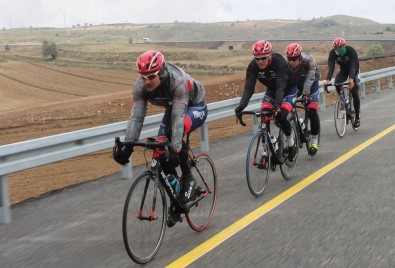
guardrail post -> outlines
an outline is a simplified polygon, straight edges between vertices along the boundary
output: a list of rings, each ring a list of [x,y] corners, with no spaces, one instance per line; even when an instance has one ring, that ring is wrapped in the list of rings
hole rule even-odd
[[[389,89],[393,89],[393,83],[392,76],[388,76],[388,85]]]
[[[200,143],[201,151],[204,152],[208,152],[209,150],[209,146],[208,129],[208,125],[209,124],[205,123],[200,127]]]
[[[376,79],[375,81],[376,93],[380,93],[380,79]]]
[[[7,224],[11,222],[11,214],[9,202],[8,185],[6,176],[0,176],[0,224]]]
[[[319,94],[319,107],[320,111],[325,111],[326,109],[326,99],[325,92],[320,89]]]
[[[124,165],[123,166],[121,174],[121,179],[132,179],[133,177],[132,160],[132,156],[129,160],[129,163],[128,163]]]
[[[365,98],[366,96],[366,90],[365,83],[362,83],[360,84],[361,98]]]

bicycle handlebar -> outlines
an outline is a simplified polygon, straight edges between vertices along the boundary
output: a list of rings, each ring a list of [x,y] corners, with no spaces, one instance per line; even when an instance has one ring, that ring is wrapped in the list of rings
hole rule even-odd
[[[117,138],[116,136],[115,141],[116,146],[120,147],[123,146],[132,146],[145,147],[145,148],[154,150],[157,149],[165,149],[167,152],[168,148],[168,141],[161,142],[155,141],[150,140],[150,138],[145,142],[138,142],[140,141],[132,142],[122,142],[118,136]]]
[[[323,85],[324,90],[328,93],[329,93],[328,88],[330,86],[341,86],[350,85],[350,83],[348,82],[342,82],[340,83],[329,83],[325,85]]]
[[[241,117],[245,114],[249,114],[254,115],[257,117],[262,116],[269,116],[269,117],[274,115],[275,113],[275,109],[271,110],[268,110],[264,109],[266,110],[254,111],[244,111],[236,115],[236,122],[239,122],[242,126],[246,126],[246,122],[245,124]]]

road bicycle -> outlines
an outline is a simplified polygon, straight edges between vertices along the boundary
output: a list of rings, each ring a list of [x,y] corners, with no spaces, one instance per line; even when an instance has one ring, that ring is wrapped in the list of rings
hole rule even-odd
[[[249,114],[254,116],[258,122],[258,130],[252,137],[249,144],[246,160],[246,175],[248,187],[253,196],[258,197],[262,195],[267,185],[270,173],[275,171],[277,166],[280,166],[281,174],[285,180],[290,180],[292,177],[296,168],[297,158],[299,149],[296,125],[292,121],[291,124],[292,133],[295,143],[296,154],[292,162],[289,158],[289,149],[287,144],[285,141],[285,135],[279,127],[277,136],[271,130],[271,124],[270,122],[274,120],[274,110],[267,110],[265,109],[260,111],[244,111],[237,115],[237,119],[241,125],[246,126],[242,119],[244,114]]]
[[[305,144],[308,154],[309,155],[315,155],[310,152],[311,141],[311,137],[310,139],[311,132],[309,120],[308,111],[306,100],[307,99],[302,96],[298,98],[297,98],[291,113],[290,112],[289,118],[290,122],[293,122],[297,127],[299,142],[298,142],[300,150],[301,149],[302,149]],[[318,138],[318,144],[319,146],[320,138],[320,133],[319,131]],[[297,110],[303,111],[303,115]]]
[[[352,103],[352,95],[349,90],[349,97],[347,98],[345,91],[350,89],[348,81],[341,83],[331,83],[324,85],[324,89],[327,93],[331,92],[328,89],[329,86],[336,86],[340,87],[340,93],[337,99],[335,105],[334,114],[334,118],[336,133],[341,139],[345,134],[346,125],[351,121],[352,128],[356,131],[359,129],[354,127],[355,117],[355,112]]]
[[[196,199],[186,204],[182,204],[178,196],[163,171],[159,160],[154,157],[148,162],[146,153],[155,150],[164,150],[167,159],[169,155],[168,141],[159,142],[152,138],[147,139],[145,142],[121,142],[118,136],[115,140],[114,152],[123,146],[139,146],[145,148],[144,153],[147,170],[135,179],[128,192],[123,211],[122,230],[124,243],[127,253],[135,263],[143,264],[147,263],[153,259],[157,253],[162,243],[167,223],[167,216],[171,213],[178,213],[180,222],[184,213],[189,226],[195,231],[200,232],[206,229],[212,218],[216,205],[218,187],[217,174],[213,161],[207,153],[201,152],[196,154],[190,149],[189,144],[190,137],[188,133],[186,141],[188,152],[188,163],[196,183]],[[169,198],[171,204],[168,209],[167,203]]]

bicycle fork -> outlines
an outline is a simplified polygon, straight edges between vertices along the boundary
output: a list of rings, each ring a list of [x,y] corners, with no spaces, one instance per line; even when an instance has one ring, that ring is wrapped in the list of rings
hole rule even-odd
[[[156,220],[155,215],[156,200],[158,189],[158,182],[159,181],[155,180],[154,185],[154,193],[152,203],[151,212],[149,217],[145,216],[143,216],[143,210],[146,198],[146,196],[150,182],[150,178],[147,178],[145,184],[143,195],[140,206],[140,209],[139,209],[137,218],[141,220],[146,220],[151,221]]]

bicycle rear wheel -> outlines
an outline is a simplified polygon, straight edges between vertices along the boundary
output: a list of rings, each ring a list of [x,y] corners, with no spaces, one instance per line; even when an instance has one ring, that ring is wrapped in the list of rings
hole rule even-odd
[[[250,142],[247,154],[246,163],[246,170],[247,184],[250,191],[253,196],[258,197],[262,195],[267,185],[270,172],[270,162],[271,160],[269,147],[267,137],[261,130],[255,133]]]
[[[166,198],[163,187],[159,184],[155,188],[155,178],[153,174],[147,171],[141,175],[135,180],[130,189],[127,196],[124,207],[122,225],[123,238],[125,247],[127,252],[134,262],[144,264],[152,260],[158,251],[163,240],[165,230],[167,210],[166,202]]]
[[[344,102],[339,98],[338,98],[335,104],[335,105],[334,115],[335,127],[337,134],[340,138],[344,136],[346,127],[346,108]]]
[[[288,145],[285,141],[285,135],[282,130],[280,130],[278,142],[279,142],[279,149],[281,154],[281,158],[285,161],[280,165],[280,169],[283,177],[286,180],[291,180],[295,171],[299,152],[298,135],[299,135],[295,123],[291,122],[291,134],[293,137],[295,143],[294,145],[296,152],[295,156],[292,162],[288,159],[289,151]]]
[[[194,231],[200,232],[206,229],[211,220],[215,210],[218,188],[217,173],[213,162],[208,154],[204,153],[199,153],[190,163],[191,172],[196,181],[196,199],[190,208],[188,213],[186,213],[186,218],[189,225]]]

